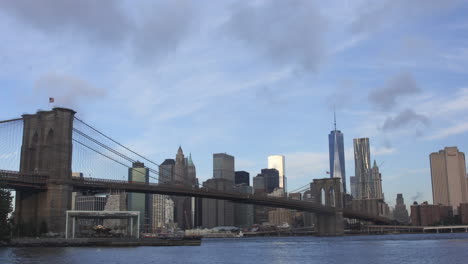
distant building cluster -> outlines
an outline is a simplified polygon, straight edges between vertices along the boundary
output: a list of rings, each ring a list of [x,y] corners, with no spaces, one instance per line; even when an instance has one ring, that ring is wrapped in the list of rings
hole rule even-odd
[[[199,184],[196,173],[196,168],[191,155],[185,156],[180,146],[174,159],[170,158],[164,160],[159,168],[159,184],[163,184],[221,191],[319,202],[327,206],[335,206],[339,204],[348,209],[372,215],[388,217],[401,223],[422,226],[445,224],[468,224],[468,181],[466,170],[465,155],[455,147],[447,147],[430,155],[431,177],[434,204],[415,202],[410,208],[410,216],[402,193],[397,194],[395,208],[390,208],[385,201],[382,183],[382,174],[376,161],[371,162],[371,150],[369,138],[353,138],[355,172],[349,179],[350,186],[346,182],[344,136],[341,131],[336,129],[336,116],[333,129],[328,136],[329,150],[329,178],[321,179],[314,179],[310,186],[288,194],[286,190],[287,184],[285,155],[268,155],[267,167],[262,169],[251,179],[250,173],[241,169],[236,170],[235,157],[226,153],[213,153],[213,173],[211,178]],[[258,225],[271,225],[279,227],[313,227],[316,218],[312,213],[235,203],[223,200],[151,194],[129,193],[114,193],[102,195],[75,193],[73,197],[73,210],[97,211],[101,210],[116,211],[128,210],[140,212],[140,231],[149,233],[180,229],[185,230],[197,228],[243,228]],[[142,162],[135,162],[128,172],[128,181],[149,183],[149,170]],[[105,225],[117,227],[126,225],[126,220],[103,220]],[[342,200],[336,200],[336,195],[342,195]],[[339,186],[339,190],[327,186]],[[82,174],[76,173],[75,177],[82,177]],[[354,222],[347,220],[349,225]]]

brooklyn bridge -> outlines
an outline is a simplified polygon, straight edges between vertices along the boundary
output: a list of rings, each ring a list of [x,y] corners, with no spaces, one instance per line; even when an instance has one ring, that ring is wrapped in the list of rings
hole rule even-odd
[[[343,195],[340,190],[340,178],[331,178],[314,181],[314,188],[310,190],[315,198],[315,202],[251,194],[223,192],[195,185],[191,186],[168,184],[161,180],[160,166],[142,155],[119,143],[107,135],[75,116],[75,111],[65,108],[55,108],[50,111],[40,111],[35,114],[25,114],[15,119],[0,121],[0,159],[0,187],[16,190],[15,218],[18,223],[31,225],[34,229],[39,230],[39,226],[45,224],[48,231],[64,234],[66,226],[66,211],[71,209],[71,197],[73,191],[122,191],[134,193],[142,193],[217,199],[241,203],[297,210],[314,213],[316,217],[315,227],[318,235],[344,235],[344,218],[360,220],[377,224],[392,224],[390,219],[344,208]],[[147,167],[153,175],[151,182],[143,183],[129,181],[117,174],[113,168],[129,169],[129,162],[136,161],[124,154],[122,150],[126,150],[147,161]],[[94,172],[94,174],[81,177],[72,176],[73,165],[78,163]],[[5,162],[10,156],[19,155],[19,168]],[[22,142],[17,146],[13,143],[16,139]]]

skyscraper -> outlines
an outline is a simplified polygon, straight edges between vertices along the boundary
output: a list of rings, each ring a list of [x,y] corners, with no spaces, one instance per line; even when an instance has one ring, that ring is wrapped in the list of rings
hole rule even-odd
[[[285,173],[285,156],[281,155],[272,155],[268,157],[268,169],[275,169],[278,171],[279,175],[279,188],[281,188],[286,192],[287,181]]]
[[[169,225],[174,223],[174,202],[169,195],[165,195],[153,194],[153,204],[152,202],[153,210],[153,228],[162,227]],[[169,184],[173,181],[174,177],[174,173],[175,159],[167,159],[160,165],[159,172],[159,183],[164,184]]]
[[[455,212],[460,203],[468,203],[468,198],[466,182],[466,169],[465,156],[463,152],[459,152],[457,147],[446,147],[441,151],[430,154],[430,160],[432,184],[433,196],[433,204],[440,204],[453,207]]]
[[[409,221],[409,217],[408,212],[405,205],[403,195],[401,194],[397,194],[396,203],[395,208],[393,212],[394,219],[400,222],[401,223],[408,223]]]
[[[353,140],[354,146],[355,170],[355,177],[357,177],[357,199],[371,198],[371,191],[372,179],[370,171],[370,153],[369,138],[358,138]]]
[[[254,187],[255,189],[259,189],[261,188],[259,185],[262,180],[259,179],[263,178],[264,189],[266,193],[270,193],[274,191],[277,188],[279,188],[279,174],[278,170],[274,169],[262,169],[262,173],[258,174],[254,183]]]
[[[224,153],[213,154],[213,178],[208,180],[203,183],[204,188],[221,191],[232,192],[234,191],[234,182],[235,178],[234,165],[234,157]],[[202,226],[208,228],[219,226],[230,226],[234,225],[234,207],[233,203],[229,201],[212,199],[203,198],[201,206],[202,208]]]
[[[195,186],[198,181],[196,177],[196,171],[195,166],[193,163],[191,155],[187,158],[185,158],[182,148],[179,146],[176,156],[174,167],[173,183],[177,185],[191,186]],[[192,208],[193,201],[192,197],[188,197],[174,196],[172,198],[174,202],[174,222],[182,229],[188,229],[193,227],[194,215]]]
[[[329,137],[328,135],[329,141],[329,151],[330,173],[330,177],[336,177],[342,179],[342,193],[346,193],[347,190],[346,185],[345,159],[344,152],[344,148],[343,135],[340,130],[336,130],[336,115],[334,115],[334,130],[330,132]]]
[[[248,172],[244,171],[236,171],[235,174],[235,183],[236,185],[241,184],[245,184],[246,186],[250,186],[250,174]]]
[[[216,153],[214,154],[213,155],[213,173],[214,178],[222,178],[231,181],[233,184],[235,180],[234,161],[234,157],[225,153]]]
[[[357,178],[356,176],[351,176],[350,178],[350,182],[351,194],[355,200],[356,198],[357,200],[357,186],[358,188]]]
[[[140,211],[140,229],[144,232],[149,232],[152,228],[151,224],[152,220],[152,209],[151,202],[152,198],[150,194],[138,193],[128,193],[128,210],[133,211]],[[140,162],[134,162],[132,166],[128,171],[128,181],[133,182],[138,182],[149,183],[149,169],[144,166],[144,163]]]
[[[371,170],[371,176],[372,180],[371,191],[371,197],[369,198],[384,199],[384,197],[382,189],[382,177],[380,171],[379,173],[379,168],[377,165],[376,161],[374,159],[374,163],[373,166]]]

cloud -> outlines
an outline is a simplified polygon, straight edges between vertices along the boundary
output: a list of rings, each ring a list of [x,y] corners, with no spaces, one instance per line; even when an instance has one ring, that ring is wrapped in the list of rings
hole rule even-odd
[[[397,99],[403,97],[420,93],[421,89],[413,78],[409,73],[401,73],[387,81],[382,88],[376,90],[370,91],[368,98],[370,102],[382,110],[387,110],[393,108],[397,103]]]
[[[386,132],[396,130],[412,125],[422,124],[424,126],[429,126],[430,122],[430,121],[426,116],[419,114],[415,113],[412,109],[405,109],[394,117],[388,117],[385,121],[381,129]]]
[[[392,154],[396,152],[396,149],[391,147],[385,147],[375,148],[371,147],[371,154],[375,156],[379,156]]]
[[[464,1],[454,0],[449,1],[429,0],[416,0],[412,1],[398,0],[387,0],[385,1],[365,1],[357,10],[358,14],[351,24],[351,31],[354,33],[375,32],[383,28],[388,28],[404,22],[418,18],[423,18],[429,16],[440,15],[451,10]]]
[[[147,17],[136,31],[133,41],[133,47],[136,61],[142,63],[152,61],[166,57],[168,53],[174,52],[185,38],[190,34],[192,29],[196,26],[197,22],[195,8],[193,2],[182,0],[175,1],[161,2],[149,9],[153,11],[149,13]]]
[[[6,13],[11,15],[28,26],[32,27],[47,34],[67,32],[71,35],[78,34],[85,37],[90,40],[95,40],[112,44],[122,41],[126,36],[131,28],[131,23],[125,15],[122,8],[117,1],[109,0],[102,0],[98,1],[90,0],[82,0],[78,1],[70,0],[44,0],[40,1],[18,0],[13,1],[0,1],[0,11],[2,10]]]
[[[97,44],[106,44],[105,49],[115,51],[117,46],[119,54],[130,53],[138,64],[145,64],[166,58],[168,54],[175,52],[182,42],[189,34],[197,23],[195,5],[189,0],[159,1],[153,5],[140,4],[123,9],[124,2],[109,0],[82,0],[78,1],[72,0],[45,0],[41,1],[17,0],[13,1],[0,1],[0,10],[26,25],[47,35],[56,37],[62,42],[67,40],[71,43],[70,48],[75,48],[77,36],[83,39],[93,47]],[[132,7],[136,12],[137,16],[132,16]]]
[[[35,84],[34,91],[38,94],[44,94],[49,97],[54,97],[57,105],[74,108],[86,101],[86,103],[95,100],[99,100],[106,96],[106,91],[95,87],[83,80],[73,76],[63,74],[51,73],[47,73],[38,79]]]
[[[438,131],[432,135],[424,138],[428,140],[433,140],[446,138],[450,136],[461,134],[467,132],[468,132],[468,122],[466,122],[464,123],[458,124]]]
[[[304,70],[316,71],[323,59],[324,50],[323,41],[323,36],[327,26],[327,22],[325,18],[310,0],[284,1],[274,0],[255,4],[238,4],[234,6],[232,15],[226,24],[229,31],[237,38],[242,41],[249,47],[267,57],[272,61],[279,64],[292,64]]]

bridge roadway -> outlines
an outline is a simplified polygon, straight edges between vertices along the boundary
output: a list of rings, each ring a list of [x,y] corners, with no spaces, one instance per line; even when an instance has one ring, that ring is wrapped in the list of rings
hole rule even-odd
[[[47,183],[66,184],[72,185],[75,191],[82,190],[93,190],[98,191],[119,190],[128,192],[195,197],[227,200],[235,202],[280,208],[292,209],[296,210],[329,215],[336,213],[336,208],[324,206],[318,203],[307,201],[298,200],[260,195],[226,192],[201,188],[189,187],[180,185],[152,184],[114,180],[82,177],[74,177],[68,181],[52,182],[47,175],[33,174],[26,174],[14,171],[10,171],[0,170],[0,186],[3,184],[4,188],[19,189],[26,189],[47,190]],[[362,213],[347,209],[342,209],[343,217],[363,220],[383,224],[388,224],[392,222],[387,218]]]

